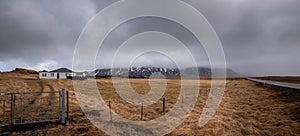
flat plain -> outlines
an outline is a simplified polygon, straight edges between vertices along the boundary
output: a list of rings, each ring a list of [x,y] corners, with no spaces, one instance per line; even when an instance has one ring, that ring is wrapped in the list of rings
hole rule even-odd
[[[201,84],[197,101],[193,110],[182,124],[167,135],[247,135],[300,135],[300,90],[295,90],[259,84],[243,79],[228,79],[226,85],[226,89],[221,103],[217,111],[211,120],[203,127],[198,127],[198,120],[201,114],[209,93],[205,91],[210,88],[211,80],[190,80],[191,84],[197,83]],[[75,96],[72,80],[62,79],[58,80],[38,79],[38,74],[32,74],[22,71],[20,72],[4,72],[0,73],[0,92],[29,92],[52,91],[58,91],[64,88],[70,92],[70,115],[68,123],[64,125],[57,123],[47,123],[18,126],[5,126],[0,128],[0,135],[107,135],[91,123],[82,111]],[[112,110],[122,116],[132,120],[140,120],[140,107],[130,104],[123,100],[116,92],[111,78],[101,78],[96,80],[99,91],[104,100],[111,100]],[[181,80],[177,79],[168,79],[165,93],[166,101],[166,107],[167,113],[173,106],[179,98],[180,86]],[[145,121],[157,118],[163,115],[162,108],[162,102],[161,99],[154,104],[144,107],[144,119]],[[140,94],[146,94],[151,88],[147,79],[130,79],[131,87]],[[132,132],[127,134],[115,133],[118,135],[136,135]],[[281,82],[289,79],[280,79]],[[161,78],[156,81],[160,83]]]

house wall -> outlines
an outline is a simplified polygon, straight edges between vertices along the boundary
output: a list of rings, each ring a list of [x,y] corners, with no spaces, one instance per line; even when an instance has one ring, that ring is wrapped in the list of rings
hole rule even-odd
[[[68,75],[71,76],[75,73],[58,73],[52,72],[54,73],[50,72],[40,72],[39,74],[39,78],[42,79],[57,79],[57,74],[59,74],[59,79],[66,79]]]
[[[62,79],[66,79],[67,77],[66,78],[67,74],[68,73],[56,73],[59,74],[59,78]]]

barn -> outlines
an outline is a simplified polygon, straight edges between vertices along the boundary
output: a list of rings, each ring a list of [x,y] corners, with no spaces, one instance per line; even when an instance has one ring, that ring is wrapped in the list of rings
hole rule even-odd
[[[67,79],[67,77],[71,77],[76,76],[76,73],[69,69],[65,68],[61,68],[48,72],[44,72],[46,71],[39,72],[39,78],[42,79]]]

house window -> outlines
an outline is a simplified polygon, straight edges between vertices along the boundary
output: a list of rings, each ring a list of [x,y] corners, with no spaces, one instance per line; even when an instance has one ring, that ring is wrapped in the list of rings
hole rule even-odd
[[[42,73],[42,77],[46,77],[46,73]]]
[[[51,77],[54,77],[54,73],[51,73]]]

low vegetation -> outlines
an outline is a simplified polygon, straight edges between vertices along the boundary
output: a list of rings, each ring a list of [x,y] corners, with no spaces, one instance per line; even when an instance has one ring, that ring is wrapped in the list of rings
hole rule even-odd
[[[295,90],[266,86],[242,79],[231,79],[227,80],[226,89],[222,102],[212,120],[202,127],[198,127],[198,121],[207,98],[205,90],[210,87],[210,80],[200,80],[202,90],[194,109],[187,119],[176,129],[167,135],[300,135],[300,113],[299,109],[300,105],[300,95],[299,91]],[[21,92],[44,91],[57,91],[64,88],[70,92],[70,117],[69,122],[65,125],[53,123],[35,124],[23,126],[13,126],[15,127],[5,126],[0,128],[0,134],[5,135],[107,135],[94,126],[87,118],[82,111],[73,92],[73,81],[65,79],[55,80],[46,79],[42,80],[38,79],[38,75],[33,73],[15,72],[0,73],[0,92]],[[121,116],[134,120],[140,120],[140,110],[138,106],[134,106],[125,102],[115,91],[111,78],[96,79],[101,94],[104,99],[112,101],[112,109]],[[171,79],[167,81],[167,89],[165,95],[167,102],[166,106],[168,112],[179,97],[180,80],[176,79]],[[158,102],[149,106],[145,107],[144,116],[144,120],[150,120],[163,115],[161,107],[162,102],[160,99]],[[151,89],[147,79],[131,79],[130,81],[132,86],[138,93],[143,94],[147,93]],[[197,83],[200,81],[194,80],[190,81]],[[132,136],[135,132],[130,132]]]

